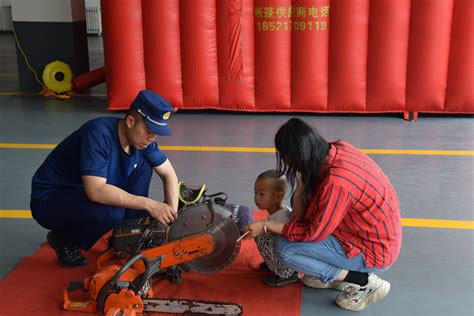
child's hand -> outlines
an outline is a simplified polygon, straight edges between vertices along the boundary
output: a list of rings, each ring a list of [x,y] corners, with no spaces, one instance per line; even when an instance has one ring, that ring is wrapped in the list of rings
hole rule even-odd
[[[247,238],[253,238],[259,235],[264,231],[264,227],[265,223],[264,221],[258,221],[250,224],[246,227],[248,232],[250,232]]]

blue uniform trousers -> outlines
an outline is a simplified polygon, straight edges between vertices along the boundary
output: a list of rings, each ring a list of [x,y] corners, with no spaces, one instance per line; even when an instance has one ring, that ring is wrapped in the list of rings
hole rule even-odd
[[[47,229],[55,232],[55,235],[62,239],[69,240],[75,243],[83,249],[90,249],[96,242],[101,237],[110,230],[117,226],[125,219],[141,217],[145,217],[149,214],[143,210],[134,210],[91,202],[87,197],[83,188],[65,188],[54,192],[45,199],[32,199],[30,205],[33,217],[40,225]],[[148,197],[150,184],[152,173],[152,169],[148,162],[143,160],[132,173],[127,183],[122,189],[130,193],[135,195]]]

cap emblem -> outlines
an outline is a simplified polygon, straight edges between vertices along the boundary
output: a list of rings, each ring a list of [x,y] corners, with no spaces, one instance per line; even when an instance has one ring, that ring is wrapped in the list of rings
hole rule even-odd
[[[155,120],[154,120],[149,116],[145,114],[142,110],[138,108],[137,111],[139,114],[152,123],[156,125],[162,126],[166,126],[167,125],[166,121],[165,123],[161,123]]]

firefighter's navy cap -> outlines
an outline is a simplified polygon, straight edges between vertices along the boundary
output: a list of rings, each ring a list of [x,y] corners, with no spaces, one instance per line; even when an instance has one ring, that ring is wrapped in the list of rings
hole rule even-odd
[[[130,108],[134,110],[143,117],[145,122],[150,130],[155,134],[161,136],[168,136],[172,134],[168,125],[168,121],[174,109],[172,105],[162,97],[153,91],[147,90],[141,90],[132,103]]]

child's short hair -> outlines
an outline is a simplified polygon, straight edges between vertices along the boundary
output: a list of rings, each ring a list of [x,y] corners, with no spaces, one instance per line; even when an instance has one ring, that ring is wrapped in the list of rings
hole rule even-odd
[[[275,169],[270,169],[259,174],[256,180],[256,181],[265,180],[272,180],[272,181],[274,185],[274,190],[283,192],[285,197],[288,189],[288,183],[285,176],[284,175],[280,176],[278,176],[278,171]]]

